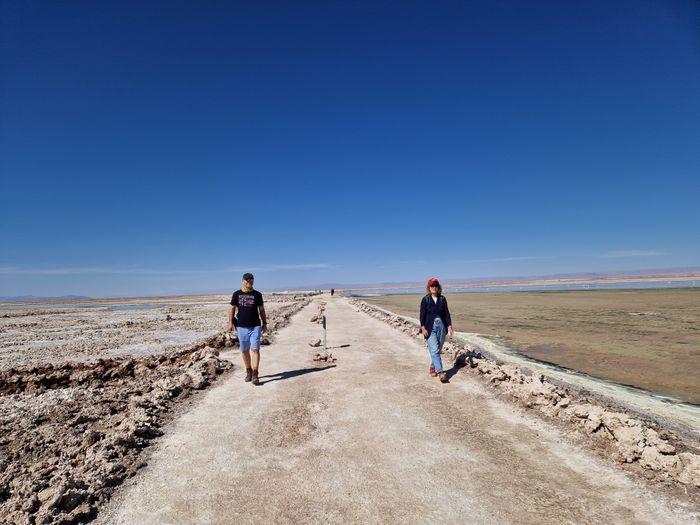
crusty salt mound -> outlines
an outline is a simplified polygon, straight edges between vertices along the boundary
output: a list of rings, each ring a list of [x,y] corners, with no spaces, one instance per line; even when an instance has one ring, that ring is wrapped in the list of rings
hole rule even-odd
[[[230,362],[219,358],[218,351],[202,344],[191,349],[135,360],[130,358],[101,360],[91,363],[66,363],[56,366],[18,368],[0,372],[0,461],[3,468],[0,477],[0,520],[4,523],[77,523],[87,521],[96,515],[98,507],[124,479],[131,476],[142,466],[141,451],[160,435],[167,414],[175,403],[208,386],[221,374],[234,368]]]
[[[326,303],[322,301],[319,304],[318,312],[315,314],[310,318],[310,322],[320,324],[324,323],[323,322],[323,317],[325,313],[325,309]]]

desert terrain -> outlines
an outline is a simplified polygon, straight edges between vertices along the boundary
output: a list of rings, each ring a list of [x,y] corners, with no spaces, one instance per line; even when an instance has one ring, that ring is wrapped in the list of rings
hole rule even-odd
[[[700,402],[700,289],[692,288],[670,289],[608,290],[476,293],[446,293],[456,331],[482,334],[530,357],[612,381],[675,397],[696,404]],[[420,295],[386,295],[363,299],[399,314],[417,318]]]
[[[646,486],[603,458],[575,444],[567,434],[521,410],[484,385],[478,370],[488,365],[480,361],[477,368],[451,368],[451,383],[444,385],[427,375],[428,362],[423,342],[407,332],[359,310],[344,297],[318,298],[295,316],[266,351],[265,371],[258,389],[243,381],[243,370],[237,369],[208,393],[164,435],[147,466],[131,479],[98,516],[99,524],[184,523],[524,523],[693,523],[698,517],[697,489],[691,484],[669,493],[665,485]],[[337,362],[314,362],[310,340],[321,336],[321,327],[314,321],[321,300],[327,301],[328,341]],[[607,424],[618,433],[622,428],[606,418]]]
[[[219,350],[236,345],[236,338],[225,336],[229,296],[156,298],[41,305],[2,305],[0,312],[0,523],[82,523],[92,520],[117,487],[144,466],[144,452],[163,432],[163,427],[195,397],[233,369],[232,362],[219,358]],[[270,332],[262,341],[269,346],[277,330],[307,303],[304,296],[266,296]]]
[[[415,326],[343,297],[304,295],[265,295],[271,330],[264,340],[260,387],[245,384],[234,337],[225,335],[228,296],[127,300],[2,310],[0,317],[0,522],[18,524],[131,523],[373,523],[434,521],[496,523],[695,523],[700,515],[700,458],[697,445],[659,427],[594,404],[544,380],[478,357],[471,368],[458,359],[467,348],[451,343],[444,356],[452,380],[446,386],[427,376],[427,354]],[[318,361],[322,311],[328,318],[328,344],[335,360]]]

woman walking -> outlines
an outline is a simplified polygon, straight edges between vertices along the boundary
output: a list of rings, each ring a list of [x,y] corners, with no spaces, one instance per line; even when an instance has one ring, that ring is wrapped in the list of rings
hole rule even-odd
[[[429,371],[431,377],[437,376],[442,383],[448,383],[449,379],[443,368],[440,352],[444,343],[447,330],[452,337],[454,333],[451,318],[446,298],[442,294],[442,287],[437,278],[432,278],[427,282],[426,293],[420,304],[420,321],[422,333],[426,340],[431,360]]]

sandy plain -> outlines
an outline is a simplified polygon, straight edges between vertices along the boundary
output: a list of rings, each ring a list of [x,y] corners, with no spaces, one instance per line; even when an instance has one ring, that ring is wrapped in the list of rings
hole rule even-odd
[[[482,334],[527,356],[619,383],[673,396],[692,403],[700,402],[700,290],[693,288],[664,289],[500,292],[488,293],[446,293],[456,330]],[[386,295],[364,298],[368,302],[406,316],[418,317],[419,295]]]

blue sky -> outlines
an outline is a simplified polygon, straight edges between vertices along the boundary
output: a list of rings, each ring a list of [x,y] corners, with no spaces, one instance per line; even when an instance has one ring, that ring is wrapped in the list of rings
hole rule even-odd
[[[77,293],[96,296],[227,290],[238,285],[241,271],[252,269],[261,288],[306,286],[330,282],[351,283],[519,275],[700,265],[700,7],[696,1],[484,2],[49,2],[4,0],[0,5],[0,295]]]

